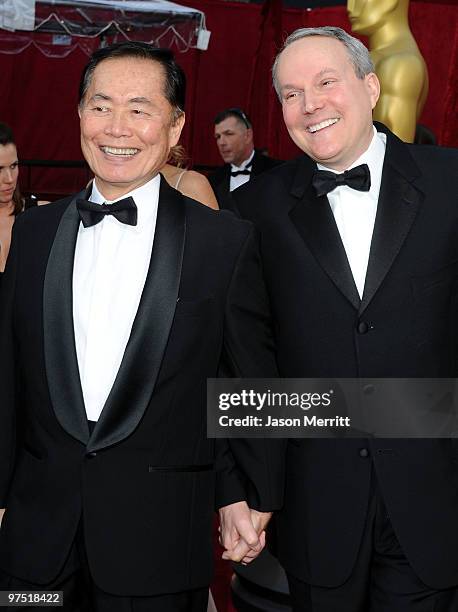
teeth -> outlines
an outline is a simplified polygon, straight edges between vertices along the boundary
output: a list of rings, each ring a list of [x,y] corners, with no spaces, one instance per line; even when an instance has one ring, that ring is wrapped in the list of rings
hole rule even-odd
[[[335,118],[331,119],[325,120],[317,124],[308,127],[307,130],[312,133],[314,133],[324,128],[334,124],[338,122],[340,118]]]
[[[124,156],[131,155],[135,155],[138,151],[138,149],[134,148],[118,148],[106,146],[101,147],[101,148],[103,152],[115,155],[120,155]]]

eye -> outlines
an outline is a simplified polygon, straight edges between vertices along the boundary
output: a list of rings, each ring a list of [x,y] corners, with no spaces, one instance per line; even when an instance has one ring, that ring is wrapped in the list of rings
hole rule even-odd
[[[103,114],[103,113],[107,113],[109,110],[109,108],[105,106],[97,106],[92,109],[95,111],[95,112]]]
[[[146,113],[140,109],[134,109],[133,108],[132,113],[136,115],[141,115]]]
[[[10,169],[13,170],[15,170],[18,166],[18,162],[14,162],[14,163],[10,165]]]
[[[334,83],[334,80],[328,79],[327,79],[323,81],[322,84],[325,87]]]

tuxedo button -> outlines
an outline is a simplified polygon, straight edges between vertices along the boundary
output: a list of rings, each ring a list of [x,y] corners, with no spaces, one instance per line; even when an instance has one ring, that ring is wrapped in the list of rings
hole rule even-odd
[[[365,334],[369,331],[370,327],[368,323],[364,321],[360,321],[357,326],[357,330],[359,334]]]
[[[93,451],[87,454],[87,458],[91,459],[97,456],[97,452]]]
[[[369,450],[367,448],[363,448],[359,450],[359,453],[360,457],[365,458],[369,457]]]

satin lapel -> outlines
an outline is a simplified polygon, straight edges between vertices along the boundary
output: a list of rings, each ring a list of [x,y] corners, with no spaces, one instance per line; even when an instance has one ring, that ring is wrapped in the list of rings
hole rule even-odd
[[[158,213],[151,259],[146,281],[130,336],[119,371],[88,445],[88,453],[114,444],[122,440],[132,433],[142,417],[152,395],[165,350],[175,311],[179,289],[186,228],[185,205],[180,194],[168,186],[165,180],[161,177]]]
[[[394,262],[411,228],[423,199],[423,193],[412,184],[415,178],[419,175],[419,171],[408,150],[408,146],[391,134],[387,132],[387,145],[376,217],[360,313],[365,310],[379,288]]]
[[[357,310],[360,305],[360,299],[333,214],[328,201],[326,197],[317,197],[311,183],[312,174],[315,168],[315,164],[308,162],[306,158],[301,158],[298,162],[298,166],[291,190],[291,194],[300,200],[290,212],[290,217],[297,230],[323,269],[337,287]]]
[[[73,323],[73,293],[72,289],[74,254],[80,220],[76,207],[76,198],[86,196],[84,191],[75,196],[64,213],[59,224],[51,250],[47,265],[44,283],[43,304],[44,351],[47,380],[52,404],[57,419],[63,428],[73,437],[85,444],[90,439],[78,368]]]

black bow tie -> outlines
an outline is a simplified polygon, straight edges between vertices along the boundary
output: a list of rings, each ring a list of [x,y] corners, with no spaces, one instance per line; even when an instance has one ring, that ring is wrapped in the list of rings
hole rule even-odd
[[[234,177],[242,175],[251,175],[251,171],[246,169],[244,170],[231,172],[231,177]]]
[[[234,177],[242,175],[251,175],[251,170],[252,162],[250,162],[243,170],[235,171],[231,171],[231,177]]]
[[[84,199],[78,199],[76,203],[80,217],[85,228],[95,225],[101,221],[105,215],[113,215],[119,222],[133,226],[137,225],[137,207],[132,197],[128,197],[115,202],[112,204],[97,204]]]
[[[346,185],[359,191],[369,191],[371,184],[369,168],[367,164],[362,164],[340,174],[336,174],[330,171],[322,170],[316,170],[312,179],[312,184],[315,189],[317,196],[322,196],[327,194],[339,186]]]

